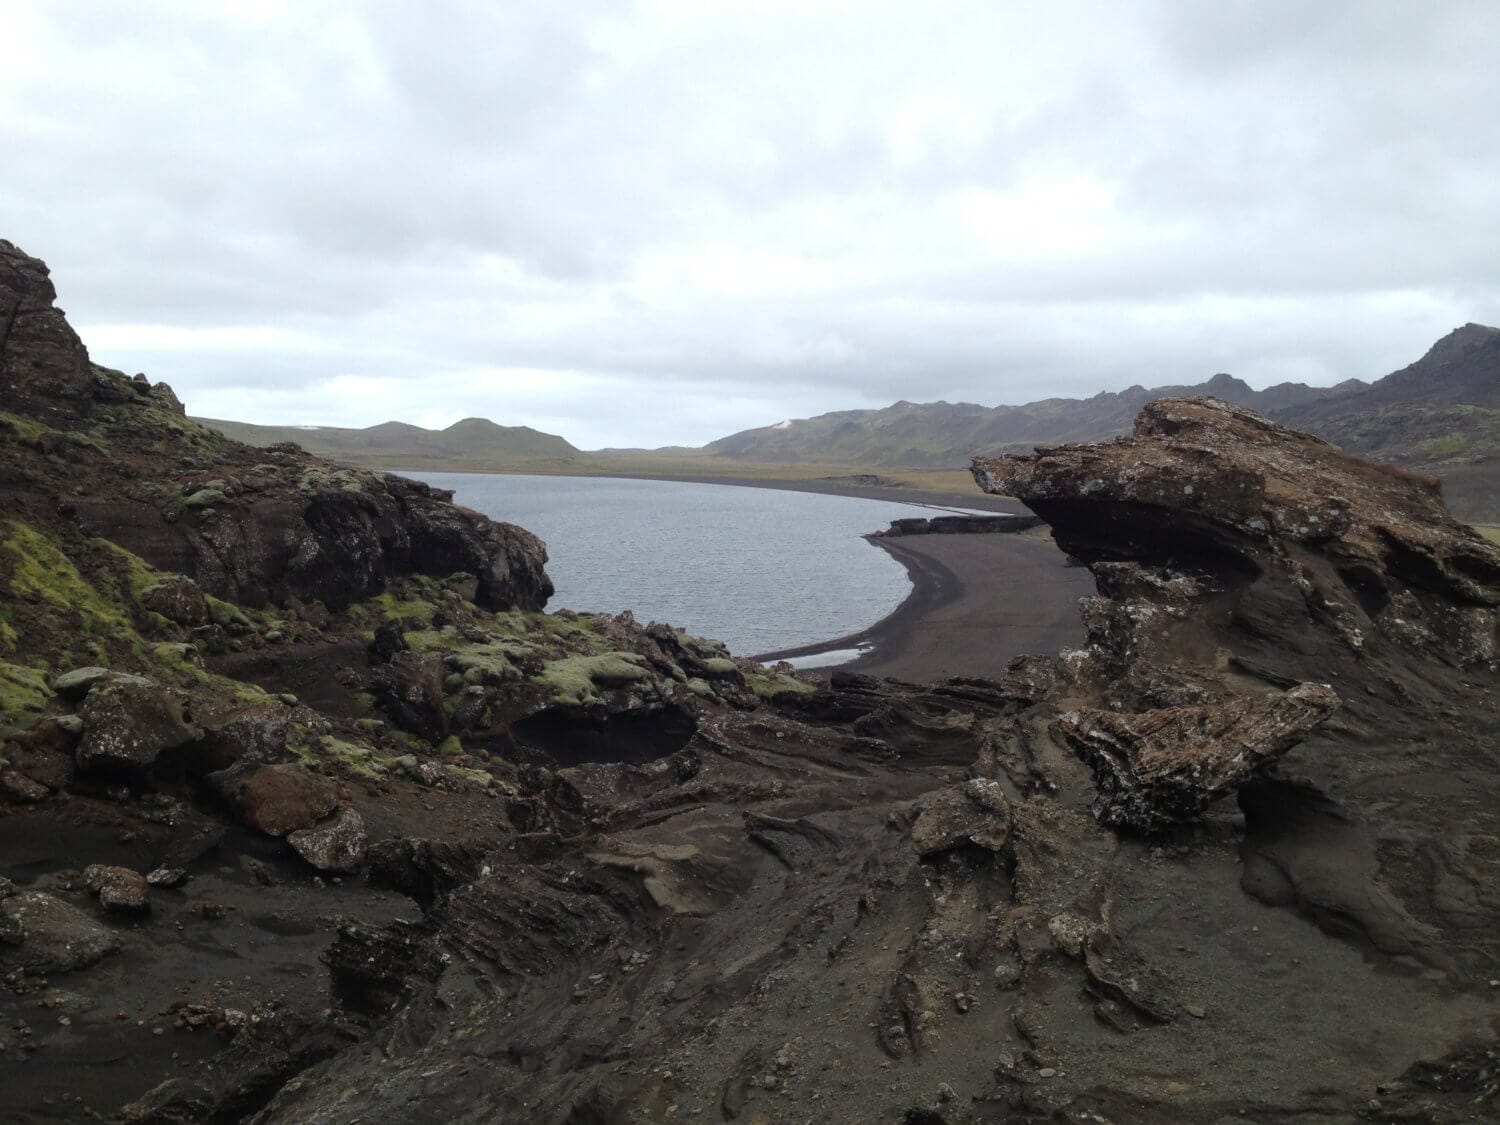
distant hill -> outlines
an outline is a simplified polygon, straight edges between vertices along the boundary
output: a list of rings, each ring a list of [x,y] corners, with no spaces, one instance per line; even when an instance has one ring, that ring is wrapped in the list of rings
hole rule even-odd
[[[393,421],[365,428],[267,426],[198,417],[198,421],[244,443],[262,447],[281,442],[294,442],[312,454],[364,465],[417,468],[492,468],[500,466],[546,463],[559,465],[575,460],[581,452],[560,436],[544,433],[525,426],[502,426],[482,418],[467,418],[439,431]]]
[[[986,407],[972,404],[899,402],[883,409],[844,411],[743,431],[707,444],[702,452],[721,457],[752,461],[860,464],[918,468],[955,468],[965,466],[974,455],[1030,450],[1034,445],[1099,440],[1127,431],[1141,407],[1156,398],[1187,395],[1212,395],[1268,414],[1348,393],[1367,386],[1356,379],[1327,389],[1286,382],[1259,392],[1229,374],[1218,374],[1203,384],[1129,388],[1084,399],[1053,398],[1017,406]]]
[[[1275,412],[1276,419],[1322,437],[1364,457],[1441,477],[1450,509],[1464,518],[1491,523],[1500,521],[1500,329],[1471,323],[1438,340],[1420,360],[1366,387],[1317,402],[1297,404]]]

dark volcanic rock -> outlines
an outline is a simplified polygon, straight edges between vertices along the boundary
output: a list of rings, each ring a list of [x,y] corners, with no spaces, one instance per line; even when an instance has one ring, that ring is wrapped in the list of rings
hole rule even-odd
[[[93,382],[87,351],[60,309],[53,307],[57,295],[45,264],[26,255],[11,243],[0,238],[0,377],[7,409],[22,409],[45,418],[76,410],[91,397]]]
[[[379,593],[393,577],[416,573],[440,577],[462,571],[476,576],[475,601],[488,608],[540,610],[552,593],[544,546],[533,534],[452,504],[451,493],[400,477],[334,466],[290,447],[256,450],[180,420],[183,406],[169,388],[91,365],[85,349],[54,302],[56,295],[44,264],[0,240],[0,384],[7,409],[40,419],[50,430],[27,440],[36,454],[70,460],[78,466],[68,510],[90,532],[123,545],[161,570],[185,573],[212,595],[250,605],[280,604],[292,597],[341,609],[355,599]],[[196,470],[184,480],[172,457],[175,489],[133,490],[122,486],[117,451],[73,434],[98,413],[116,425],[133,415],[138,423],[134,433],[119,435],[123,447],[189,446]],[[185,621],[196,613],[196,599],[162,596],[170,610],[183,613]]]
[[[409,651],[395,653],[386,663],[376,666],[370,673],[370,683],[379,704],[386,711],[397,726],[430,741],[440,741],[448,732],[448,718],[444,709],[443,668],[438,662]]]
[[[1340,705],[1337,695],[1325,685],[1304,684],[1260,699],[1245,697],[1210,707],[1187,706],[1130,714],[1094,709],[1067,712],[1057,722],[1062,739],[1092,768],[1100,794],[1093,807],[1097,819],[1111,827],[1151,834],[1200,815],[1209,804],[1240,786],[1262,767],[1298,743]]]
[[[130,915],[144,914],[150,912],[150,904],[147,878],[129,868],[96,864],[84,869],[84,881],[90,892],[98,896],[101,904],[108,912]]]
[[[1009,804],[1000,785],[993,780],[974,778],[960,786],[935,792],[924,799],[922,809],[912,828],[912,843],[917,853],[925,858],[964,843],[972,843],[992,851],[999,851],[1008,839],[1010,826]]]
[[[0,965],[18,967],[34,973],[58,973],[74,971],[92,965],[121,948],[120,940],[110,931],[81,911],[52,895],[29,890],[0,900],[0,913],[19,929],[22,941],[10,948],[0,944]]]
[[[222,770],[239,763],[269,764],[283,757],[286,748],[290,716],[290,709],[279,703],[253,704],[208,727],[196,756],[198,772],[205,773]]]
[[[1374,634],[1458,665],[1486,664],[1496,656],[1496,607],[1500,605],[1500,551],[1447,513],[1435,481],[1361,461],[1318,439],[1276,425],[1246,409],[1211,400],[1167,399],[1143,409],[1134,436],[1095,446],[1058,446],[1029,455],[975,461],[975,477],[985,490],[1015,495],[1050,523],[1060,547],[1087,562],[1130,560],[1180,571],[1200,570],[1243,581],[1271,574],[1298,590],[1307,612],[1327,622],[1356,651]]]
[[[111,769],[142,771],[152,766],[163,751],[182,746],[200,737],[202,733],[185,721],[180,701],[171,691],[141,677],[130,675],[112,675],[95,684],[79,710],[85,727],[75,752],[79,770]]]
[[[346,874],[356,872],[365,862],[368,846],[364,822],[357,811],[345,807],[338,815],[312,827],[291,832],[287,836],[287,841],[296,852],[312,866],[323,872]]]

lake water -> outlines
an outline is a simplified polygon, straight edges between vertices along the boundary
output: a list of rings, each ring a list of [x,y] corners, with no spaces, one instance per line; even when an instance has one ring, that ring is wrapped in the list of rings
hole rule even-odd
[[[531,530],[546,542],[556,594],[547,607],[616,613],[629,608],[641,622],[659,621],[725,642],[735,654],[748,655],[818,643],[861,631],[895,610],[911,588],[904,568],[886,553],[860,538],[898,518],[934,514],[933,509],[907,504],[761,488],[611,478],[412,472],[405,474],[455,492],[455,502]]]

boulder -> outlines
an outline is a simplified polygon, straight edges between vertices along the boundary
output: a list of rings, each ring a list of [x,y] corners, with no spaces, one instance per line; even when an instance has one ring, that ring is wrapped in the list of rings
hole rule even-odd
[[[150,905],[147,879],[137,872],[126,867],[95,864],[86,868],[83,875],[85,884],[91,893],[97,896],[107,912],[128,915],[138,915],[150,912]]]
[[[19,930],[20,942],[13,947],[0,950],[0,964],[23,969],[30,973],[60,973],[86,968],[120,949],[122,944],[116,935],[83,912],[50,894],[29,890],[0,899],[0,915],[14,931]]]
[[[201,772],[205,773],[223,770],[242,762],[261,764],[271,763],[285,755],[291,713],[287,707],[279,703],[251,704],[207,728],[197,760]]]
[[[413,652],[395,652],[387,662],[371,669],[370,684],[378,703],[398,727],[429,741],[436,743],[448,734],[448,718],[444,708],[443,667],[436,661]]]
[[[110,674],[109,669],[96,666],[87,666],[73,669],[57,676],[52,682],[52,688],[57,695],[70,702],[76,702],[85,697],[95,684]]]
[[[290,832],[311,828],[338,807],[337,789],[331,781],[312,773],[296,762],[271,765],[243,765],[208,775],[207,782],[233,810],[243,823],[270,836],[284,837]]]
[[[291,832],[285,837],[293,849],[312,866],[323,872],[341,874],[353,873],[363,866],[367,856],[368,845],[363,818],[353,808],[344,808],[337,815],[311,828]]]
[[[147,589],[141,599],[144,607],[182,625],[190,627],[206,624],[209,620],[209,607],[205,595],[192,580],[184,576],[173,576],[165,581]]]
[[[95,683],[79,711],[85,726],[75,752],[78,769],[85,771],[101,769],[143,771],[149,768],[163,751],[178,748],[201,737],[201,732],[184,720],[181,703],[171,691],[141,677],[113,674]]]

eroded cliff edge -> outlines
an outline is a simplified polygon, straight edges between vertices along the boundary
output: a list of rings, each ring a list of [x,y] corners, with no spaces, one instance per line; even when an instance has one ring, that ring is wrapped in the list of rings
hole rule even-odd
[[[1131,439],[979,465],[980,478],[1022,497],[1096,576],[1084,649],[1014,664],[1006,678],[916,685],[839,675],[822,687],[742,661],[666,626],[538,611],[547,588],[536,541],[375,474],[350,474],[287,448],[270,458],[185,424],[168,390],[91,367],[30,262],[0,246],[28,280],[5,346],[3,617],[5,736],[0,813],[0,1061],[8,1103],[34,1114],[121,1110],[130,1120],[651,1121],[657,1120],[1126,1121],[1493,1117],[1499,930],[1494,618],[1500,555],[1448,517],[1430,483],[1362,465],[1330,447],[1208,400],[1154,404]],[[461,562],[424,542],[472,544]]]

